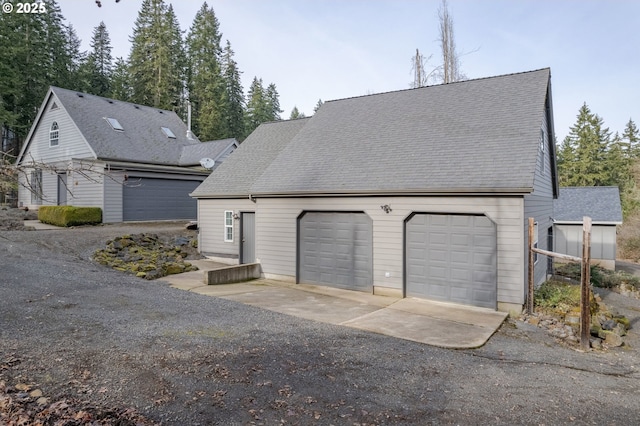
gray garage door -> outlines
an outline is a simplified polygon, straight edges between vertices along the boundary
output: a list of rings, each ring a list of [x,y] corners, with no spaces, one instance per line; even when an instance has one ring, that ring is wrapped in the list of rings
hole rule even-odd
[[[197,219],[197,201],[187,195],[199,185],[200,181],[145,178],[130,176],[123,190],[123,221]]]
[[[434,214],[415,214],[406,222],[406,295],[489,308],[496,308],[497,304],[497,244],[495,224],[485,216]]]
[[[299,252],[299,282],[319,284],[360,291],[372,291],[372,221],[365,213],[321,212],[306,212],[299,220],[298,248]]]

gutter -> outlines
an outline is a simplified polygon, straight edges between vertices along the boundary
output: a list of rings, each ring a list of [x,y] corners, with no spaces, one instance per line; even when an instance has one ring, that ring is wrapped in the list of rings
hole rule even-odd
[[[390,196],[459,196],[463,195],[470,196],[493,196],[497,195],[506,196],[522,196],[533,192],[532,188],[513,188],[497,189],[475,188],[452,189],[444,188],[442,189],[416,190],[375,190],[363,191],[359,190],[334,192],[322,191],[296,191],[277,193],[269,193],[219,194],[203,194],[193,193],[189,195],[195,198],[208,199],[236,199],[240,198],[245,199],[248,197],[252,200],[258,198],[285,198],[308,197],[367,197]]]
[[[186,167],[163,165],[125,162],[119,161],[111,161],[107,159],[97,159],[99,160],[91,159],[72,159],[75,161],[80,161],[98,163],[104,163],[106,168],[109,168],[110,170],[119,169],[131,171],[160,171],[178,174],[184,174],[208,176],[211,172],[209,171],[200,170]]]

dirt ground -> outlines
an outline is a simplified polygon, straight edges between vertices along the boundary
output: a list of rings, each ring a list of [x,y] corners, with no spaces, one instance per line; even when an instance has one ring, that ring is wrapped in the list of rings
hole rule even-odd
[[[448,424],[600,424],[623,425],[640,423],[640,340],[640,301],[602,290],[604,301],[631,319],[628,344],[619,348],[586,352],[561,344],[540,328],[510,319],[482,348],[462,351],[447,350],[342,327],[308,321],[232,302],[170,288],[163,280],[147,281],[96,264],[89,259],[109,238],[141,231],[173,236],[185,234],[184,224],[156,224],[109,225],[50,231],[0,230],[0,424],[128,425],[293,424],[307,425]]]

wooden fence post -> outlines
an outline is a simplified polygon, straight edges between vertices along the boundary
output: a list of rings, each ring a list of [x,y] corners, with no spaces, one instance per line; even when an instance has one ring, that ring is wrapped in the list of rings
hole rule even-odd
[[[580,338],[581,346],[584,350],[588,350],[590,346],[590,326],[591,322],[590,301],[590,255],[591,219],[592,218],[584,216],[583,219],[583,247],[582,260],[581,283],[581,333]]]
[[[528,282],[527,305],[527,313],[531,316],[534,312],[534,254],[533,250],[534,234],[534,218],[530,217],[528,220],[528,248],[529,246],[528,255]]]

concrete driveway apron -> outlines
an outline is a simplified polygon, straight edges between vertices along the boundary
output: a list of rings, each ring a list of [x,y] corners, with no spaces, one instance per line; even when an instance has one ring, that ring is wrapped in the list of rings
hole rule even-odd
[[[277,280],[259,279],[243,283],[216,285],[204,285],[202,269],[213,269],[215,265],[206,261],[194,261],[201,270],[161,278],[173,287],[204,295],[222,298],[305,319],[350,327],[440,347],[462,349],[476,348],[485,344],[507,317],[507,313],[485,309],[413,298],[395,298],[327,287],[302,284],[294,284]]]

